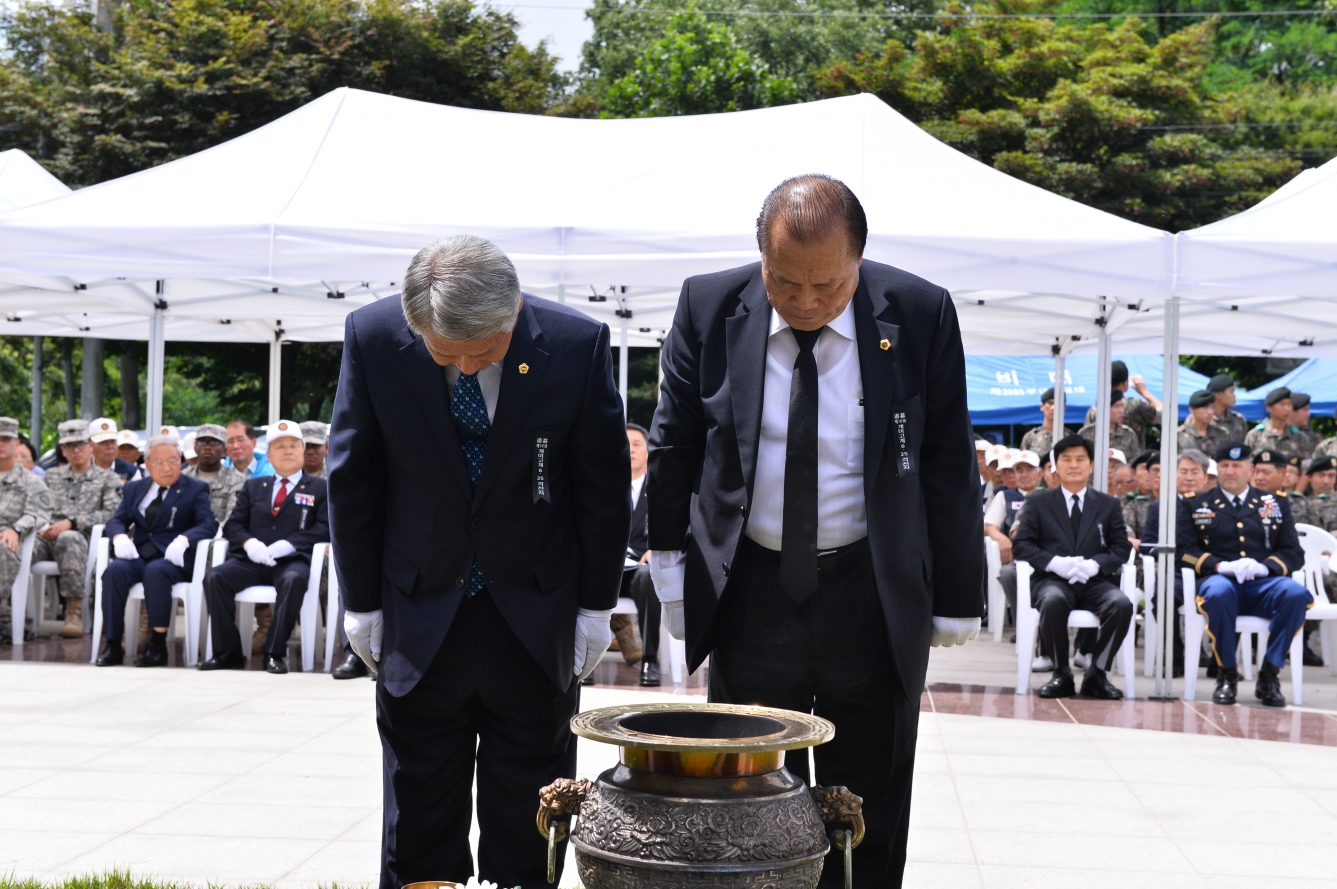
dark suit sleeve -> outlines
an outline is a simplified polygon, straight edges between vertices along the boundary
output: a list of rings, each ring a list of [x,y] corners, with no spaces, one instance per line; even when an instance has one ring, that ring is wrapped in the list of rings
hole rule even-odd
[[[690,278],[683,286],[671,330],[661,350],[663,381],[650,435],[646,491],[648,497],[649,549],[677,552],[686,549],[691,497],[701,472],[705,454],[706,436],[705,414],[699,391],[699,346],[690,321]]]
[[[922,393],[925,414],[924,439],[920,450],[921,484],[927,514],[928,543],[933,556],[933,615],[945,617],[981,617],[983,612],[984,547],[964,543],[982,539],[983,526],[978,487],[979,473],[968,409],[964,357],[959,324],[949,293],[942,291],[939,320],[926,365],[926,391]]]
[[[213,513],[208,484],[200,482],[192,486],[193,494],[191,506],[193,511],[194,525],[183,534],[192,544],[213,538],[218,529],[218,523]]]
[[[134,498],[123,496],[119,505],[107,523],[104,532],[104,536],[111,539],[120,534],[129,534],[129,528],[135,523],[134,510],[141,495],[136,485]]]
[[[249,531],[249,520],[251,507],[249,485],[244,483],[238,490],[236,494],[234,507],[223,527],[223,537],[228,540],[231,552],[239,552],[247,539],[253,536]]]
[[[1216,573],[1216,567],[1222,560],[1202,548],[1195,530],[1193,519],[1194,498],[1186,496],[1179,504],[1176,525],[1176,542],[1180,566],[1191,568],[1200,576],[1208,576]]]
[[[580,414],[570,437],[570,457],[575,525],[582,556],[582,574],[578,607],[596,610],[612,609],[617,603],[631,514],[630,485],[631,475],[629,449],[622,403],[613,378],[608,326],[603,325],[596,340]]]
[[[1132,546],[1119,502],[1111,497],[1106,502],[1108,503],[1109,525],[1105,531],[1106,551],[1093,557],[1100,567],[1102,575],[1117,577],[1131,554]]]
[[[313,510],[314,520],[310,522],[304,530],[299,530],[286,538],[294,547],[297,552],[310,557],[313,547],[317,543],[329,542],[330,537],[328,519],[328,497],[326,489],[316,496]]]
[[[328,468],[329,523],[341,593],[346,609],[355,612],[367,612],[381,609],[381,575],[384,543],[386,471],[383,434],[366,385],[354,315],[348,315],[340,375],[332,417]]]
[[[1295,522],[1289,502],[1284,498],[1278,498],[1283,514],[1282,522],[1277,527],[1278,541],[1273,553],[1262,563],[1268,568],[1270,576],[1288,576],[1304,566],[1304,553],[1299,541]]]
[[[1154,501],[1149,505],[1147,517],[1140,540],[1139,553],[1143,555],[1155,555],[1154,547],[1158,544],[1159,532],[1159,501]]]
[[[1015,560],[1028,562],[1036,573],[1044,570],[1056,555],[1041,546],[1041,513],[1043,509],[1038,499],[1038,495],[1034,495],[1021,511],[1016,523],[1014,533],[1013,554]]]

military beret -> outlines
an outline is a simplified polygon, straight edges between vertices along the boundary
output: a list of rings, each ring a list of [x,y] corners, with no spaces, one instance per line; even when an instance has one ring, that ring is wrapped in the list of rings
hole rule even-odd
[[[1161,465],[1161,455],[1160,451],[1153,451],[1147,455],[1146,465],[1149,467]]]
[[[225,427],[219,424],[211,423],[202,423],[195,428],[194,432],[195,440],[204,439],[212,439],[224,444],[227,440],[227,435]]]
[[[1285,465],[1288,461],[1288,455],[1274,449],[1262,449],[1253,455],[1253,461],[1254,465]]]
[[[1129,380],[1129,371],[1126,363],[1120,360],[1114,360],[1111,366],[1111,381],[1112,385],[1117,386]]]
[[[90,439],[95,443],[99,443],[115,439],[119,430],[115,421],[107,417],[100,417],[89,422]]]
[[[1212,377],[1209,381],[1207,387],[1207,391],[1214,393],[1221,392],[1235,385],[1233,377],[1229,374],[1219,374]]]
[[[0,438],[17,438],[19,434],[18,420],[10,417],[0,417]]]
[[[1189,404],[1191,408],[1198,408],[1210,406],[1215,402],[1215,394],[1205,389],[1194,392],[1190,397]]]
[[[1287,460],[1287,465],[1300,468],[1302,462],[1300,457],[1297,455],[1290,455]]]
[[[62,422],[58,427],[58,445],[73,444],[86,442],[90,441],[88,422],[81,419],[75,419]]]
[[[328,439],[328,429],[327,425],[319,421],[306,421],[299,424],[304,442],[307,444],[322,445],[327,443]]]
[[[1292,392],[1291,397],[1293,409],[1300,410],[1309,407],[1311,403],[1311,399],[1310,395],[1306,393]]]
[[[1310,474],[1337,469],[1337,459],[1330,455],[1325,455],[1313,460],[1307,471]]]
[[[1227,443],[1218,448],[1214,455],[1214,459],[1218,462],[1227,460],[1234,461],[1240,461],[1247,460],[1251,457],[1252,451],[1249,446],[1237,441]]]
[[[1114,388],[1111,393],[1110,404],[1112,406],[1124,400],[1124,395],[1122,391]]]
[[[1055,387],[1050,387],[1041,395],[1040,402],[1042,404],[1050,403],[1055,401]]]
[[[1270,407],[1282,400],[1291,398],[1292,392],[1286,387],[1279,387],[1270,391],[1265,398],[1265,404]]]

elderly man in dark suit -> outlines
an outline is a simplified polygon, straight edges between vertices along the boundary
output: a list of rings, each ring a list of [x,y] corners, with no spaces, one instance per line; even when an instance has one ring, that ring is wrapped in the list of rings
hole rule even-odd
[[[961,644],[977,635],[983,603],[984,555],[979,479],[967,407],[962,341],[952,302],[946,290],[900,270],[862,259],[868,228],[862,205],[845,184],[815,174],[787,180],[766,197],[757,226],[761,263],[686,280],[664,349],[662,394],[652,429],[648,490],[652,573],[671,633],[686,641],[693,670],[710,654],[710,700],[768,705],[818,714],[836,724],[835,740],[814,751],[818,783],[846,786],[863,798],[867,835],[853,855],[860,885],[900,886],[904,867],[918,715],[930,644]],[[821,877],[823,887],[842,884],[843,854],[834,850]],[[805,757],[787,761],[794,773],[809,778]]]
[[[1127,634],[1134,606],[1119,586],[1119,575],[1132,550],[1118,499],[1089,487],[1093,448],[1081,435],[1070,435],[1055,444],[1053,450],[1060,487],[1031,494],[1021,512],[1014,542],[1014,557],[1034,567],[1032,604],[1040,611],[1039,632],[1054,660],[1054,677],[1039,690],[1040,697],[1059,698],[1075,695],[1075,683],[1069,663],[1068,617],[1075,608],[1093,612],[1100,621],[1090,665],[1086,670],[1080,694],[1106,700],[1120,700],[1124,694],[1110,682],[1106,674]]]
[[[630,520],[628,443],[621,400],[614,386],[608,327],[566,307],[521,294],[513,264],[497,247],[479,237],[457,236],[433,243],[416,254],[406,274],[402,299],[384,299],[349,315],[330,440],[329,473],[331,528],[350,644],[378,672],[376,702],[384,759],[383,889],[414,881],[467,878],[474,873],[469,838],[475,773],[479,824],[479,875],[504,887],[545,888],[547,849],[533,825],[539,790],[559,777],[575,777],[576,747],[568,722],[578,708],[579,684],[612,642],[609,620],[618,596]]]
[[[645,488],[648,453],[648,432],[638,424],[627,423],[627,434],[630,448],[632,472],[631,495],[633,506],[627,550],[627,559],[637,561],[637,567],[625,569],[622,584],[622,595],[632,599],[637,605],[643,647],[640,664],[640,681],[642,686],[657,687],[661,681],[658,659],[661,624],[661,605],[655,593],[649,569],[650,554],[648,548],[648,499]]]
[[[150,637],[145,653],[134,662],[139,667],[165,666],[168,662],[166,635],[172,612],[171,585],[189,580],[195,546],[212,538],[219,527],[212,511],[209,486],[203,481],[182,476],[178,439],[156,435],[148,440],[145,465],[150,477],[125,483],[119,508],[108,522],[104,533],[111,538],[115,560],[107,567],[103,576],[103,618],[107,643],[96,662],[98,667],[123,664],[124,611],[132,585],[143,582]]]

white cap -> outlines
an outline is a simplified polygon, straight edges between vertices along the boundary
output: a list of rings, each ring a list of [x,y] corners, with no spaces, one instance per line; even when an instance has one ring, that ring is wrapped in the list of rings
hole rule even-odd
[[[155,434],[157,435],[170,437],[175,439],[180,443],[181,437],[178,426],[168,425],[162,425]]]
[[[1127,464],[1127,460],[1124,453],[1121,449],[1113,448],[1109,448],[1109,458],[1121,464]]]
[[[192,431],[186,435],[182,442],[182,447],[184,458],[188,460],[196,458],[197,455],[193,447],[196,437],[196,433]]]
[[[1009,449],[1002,445],[991,445],[986,452],[986,465],[997,462],[1001,464],[1001,459]]]
[[[977,452],[990,450],[988,449],[993,446],[987,439],[979,438],[975,440],[975,445]]]
[[[294,438],[303,442],[303,435],[299,424],[293,421],[282,419],[266,427],[267,443],[271,444],[279,438]]]
[[[137,448],[141,446],[141,443],[137,433],[133,430],[127,429],[125,430],[120,430],[116,435],[118,446],[125,445],[135,446]]]
[[[1013,465],[1027,464],[1036,468],[1040,468],[1040,459],[1039,455],[1032,451],[1027,450],[1017,451],[1017,453],[1013,460]]]
[[[110,418],[102,417],[90,421],[89,426],[90,440],[95,443],[99,443],[117,438],[118,430],[116,422]]]
[[[1218,468],[1217,463],[1214,459],[1210,459],[1209,462],[1206,474],[1210,476],[1214,476],[1218,475]]]

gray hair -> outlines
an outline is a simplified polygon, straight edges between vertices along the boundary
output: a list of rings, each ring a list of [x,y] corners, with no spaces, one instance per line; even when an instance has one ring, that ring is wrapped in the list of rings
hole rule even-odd
[[[1210,459],[1202,450],[1189,448],[1179,453],[1178,461],[1190,460],[1197,464],[1202,470],[1206,474],[1209,468]]]
[[[147,457],[151,456],[153,449],[158,446],[168,445],[174,447],[180,454],[181,450],[181,442],[177,439],[171,436],[161,435],[150,436],[145,446],[144,455]]]
[[[482,340],[513,328],[520,308],[521,294],[516,270],[509,258],[495,245],[485,239],[470,235],[457,235],[438,240],[421,249],[411,261],[403,281],[402,306],[409,329],[420,336],[426,329],[445,339],[464,342]]]

